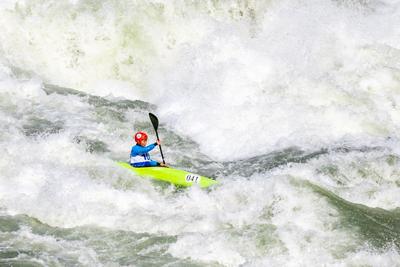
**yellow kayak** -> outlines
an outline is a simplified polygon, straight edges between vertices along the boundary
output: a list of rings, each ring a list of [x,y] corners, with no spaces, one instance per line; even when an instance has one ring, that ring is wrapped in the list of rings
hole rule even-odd
[[[218,183],[216,180],[203,176],[182,170],[172,168],[162,167],[141,167],[137,168],[132,166],[126,162],[117,162],[117,164],[126,169],[133,171],[137,175],[151,178],[168,182],[179,186],[188,187],[197,184],[200,188],[205,188]]]

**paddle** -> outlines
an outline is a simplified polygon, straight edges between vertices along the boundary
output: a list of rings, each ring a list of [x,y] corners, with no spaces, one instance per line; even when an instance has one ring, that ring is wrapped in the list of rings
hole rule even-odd
[[[149,116],[153,126],[156,134],[157,140],[159,140],[158,129],[159,122],[157,117],[154,114],[150,113],[149,112]],[[165,162],[163,154],[161,145],[159,145],[160,150],[163,162],[164,165],[165,163]]]

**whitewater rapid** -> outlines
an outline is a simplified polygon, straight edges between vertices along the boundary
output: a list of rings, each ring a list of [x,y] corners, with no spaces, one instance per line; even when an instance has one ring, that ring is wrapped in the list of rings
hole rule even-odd
[[[400,266],[400,137],[400,5],[395,1],[212,1],[190,2],[181,1],[45,0],[8,0],[0,3],[0,169],[0,265],[57,266]],[[195,187],[182,190],[169,185],[137,177],[116,165],[115,161],[128,159],[134,131],[146,130],[154,140],[154,134],[147,112],[157,113],[161,123],[160,132],[167,164],[216,178],[221,184],[205,191]],[[152,157],[159,159],[158,151],[153,151]]]

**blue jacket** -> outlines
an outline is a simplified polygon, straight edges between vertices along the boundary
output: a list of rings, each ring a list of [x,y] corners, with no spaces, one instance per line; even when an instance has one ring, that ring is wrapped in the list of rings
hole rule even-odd
[[[157,166],[160,164],[159,163],[153,160],[151,160],[149,152],[154,149],[157,145],[157,143],[155,143],[144,147],[137,144],[134,146],[132,148],[130,156],[130,164],[135,167],[144,167]]]

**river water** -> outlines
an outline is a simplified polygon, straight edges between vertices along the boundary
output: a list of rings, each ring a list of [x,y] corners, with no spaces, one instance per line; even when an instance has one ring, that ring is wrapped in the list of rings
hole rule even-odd
[[[0,266],[400,266],[400,2],[392,0],[297,0],[231,1],[3,0],[0,7]],[[156,140],[147,112],[157,113],[161,124],[159,131],[167,163],[172,166],[216,178],[220,184],[205,190],[196,187],[185,189],[138,177],[116,165],[115,161],[128,159],[134,131],[145,130]],[[154,150],[152,158],[161,159],[158,151]]]

